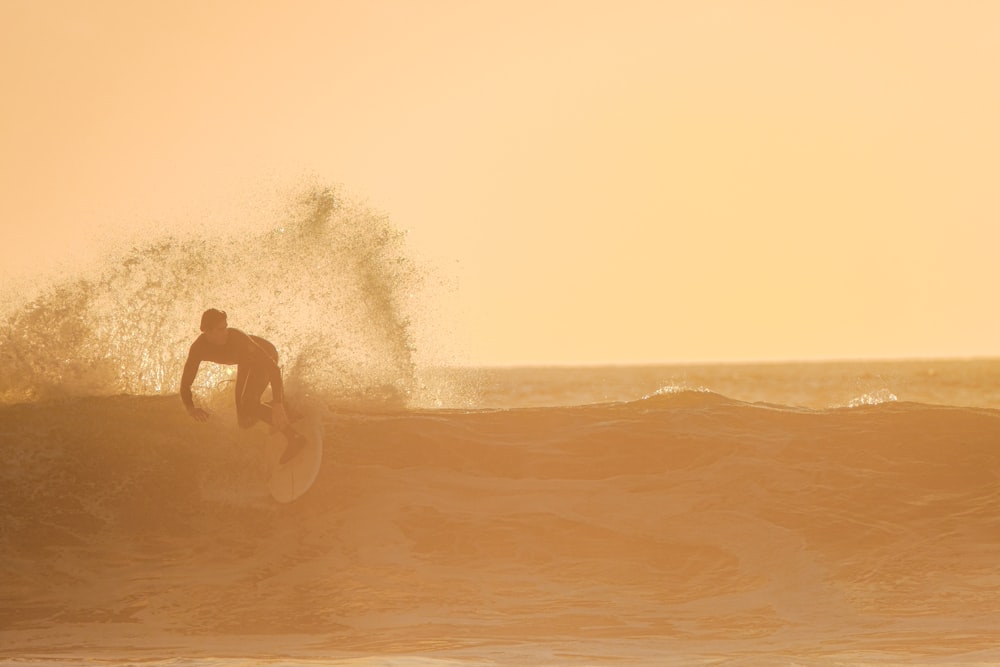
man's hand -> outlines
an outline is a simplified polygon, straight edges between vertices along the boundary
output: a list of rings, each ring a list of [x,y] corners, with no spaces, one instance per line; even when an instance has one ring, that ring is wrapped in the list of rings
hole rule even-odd
[[[283,404],[279,403],[272,404],[272,425],[279,431],[283,431],[288,426],[289,422]]]
[[[187,409],[189,415],[194,419],[199,422],[206,422],[211,414],[200,408],[194,407],[192,406]]]

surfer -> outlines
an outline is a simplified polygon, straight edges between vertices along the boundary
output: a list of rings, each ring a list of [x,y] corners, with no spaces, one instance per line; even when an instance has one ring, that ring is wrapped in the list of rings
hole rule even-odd
[[[203,313],[201,321],[201,334],[191,345],[181,379],[180,395],[189,415],[197,421],[204,422],[210,417],[208,412],[194,405],[191,388],[202,360],[227,365],[237,365],[235,393],[238,425],[242,428],[249,428],[261,420],[286,436],[288,445],[282,457],[282,463],[290,458],[305,445],[305,437],[294,430],[285,407],[282,377],[276,347],[267,340],[229,327],[226,312],[210,308]],[[263,404],[260,399],[268,384],[273,391],[270,405]]]

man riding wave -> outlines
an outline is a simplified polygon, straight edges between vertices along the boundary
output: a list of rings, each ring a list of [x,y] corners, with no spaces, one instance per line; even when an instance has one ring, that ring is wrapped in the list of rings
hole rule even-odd
[[[284,388],[275,345],[264,339],[229,327],[226,312],[210,308],[203,313],[201,321],[201,334],[191,345],[182,376],[180,390],[181,399],[191,417],[200,422],[207,421],[210,413],[194,405],[191,387],[202,361],[237,366],[235,394],[238,425],[242,428],[249,428],[261,420],[286,436],[288,445],[281,459],[282,463],[292,458],[305,444],[305,438],[293,428],[284,404]],[[269,384],[272,390],[272,399],[269,405],[261,402],[261,396]]]

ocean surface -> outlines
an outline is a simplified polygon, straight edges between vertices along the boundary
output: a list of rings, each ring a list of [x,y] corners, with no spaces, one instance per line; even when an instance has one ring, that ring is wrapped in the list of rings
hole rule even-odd
[[[325,189],[314,189],[289,202],[259,233],[189,237],[162,236],[124,243],[95,265],[28,283],[4,282],[0,314],[0,665],[191,665],[201,667],[328,665],[459,667],[475,665],[723,665],[1000,664],[1000,359],[560,368],[471,368],[427,363],[426,313],[412,299],[420,274],[391,223]],[[181,368],[203,308],[225,308],[232,326],[266,337],[278,346],[290,400],[320,417],[326,430],[324,460],[315,484],[296,501],[281,505],[269,495],[268,479],[279,453],[265,426],[238,430],[232,403],[232,369],[205,363],[195,386],[196,401],[214,414],[205,425],[189,419],[177,395]]]
[[[1000,361],[953,361],[600,368],[450,369],[433,372],[438,386],[465,387],[461,405],[422,407],[329,405],[321,409],[326,430],[325,460],[316,483],[302,498],[284,506],[269,498],[266,481],[273,458],[265,428],[240,432],[224,395],[208,425],[189,420],[176,395],[75,397],[13,403],[0,407],[2,471],[0,654],[5,663],[254,665],[329,664],[387,665],[997,664],[1000,653]]]

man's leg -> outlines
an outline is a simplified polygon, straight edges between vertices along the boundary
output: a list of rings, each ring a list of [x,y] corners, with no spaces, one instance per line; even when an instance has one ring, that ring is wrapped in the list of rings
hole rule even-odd
[[[250,428],[259,421],[273,425],[272,407],[261,403],[260,399],[269,382],[267,370],[240,366],[237,373],[236,391],[237,415],[239,425],[243,428]],[[304,437],[293,428],[292,422],[302,415],[293,412],[286,405],[286,414],[289,420],[287,425],[281,431],[288,441],[289,447],[283,456],[282,463],[289,458],[304,445]]]
[[[260,399],[269,382],[266,372],[262,370],[241,365],[238,369],[236,387],[236,402],[238,422],[241,428],[250,428],[260,420],[270,425],[272,421],[271,407],[261,403]]]

